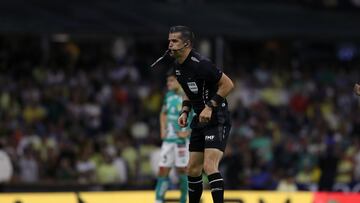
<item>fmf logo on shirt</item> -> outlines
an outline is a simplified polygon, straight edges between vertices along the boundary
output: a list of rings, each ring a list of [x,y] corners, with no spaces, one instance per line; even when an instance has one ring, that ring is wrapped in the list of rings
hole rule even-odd
[[[208,135],[210,136],[205,136],[205,140],[210,140],[210,141],[214,140],[215,135]]]
[[[196,95],[198,92],[198,88],[195,82],[188,82],[187,84],[191,92],[195,93]]]

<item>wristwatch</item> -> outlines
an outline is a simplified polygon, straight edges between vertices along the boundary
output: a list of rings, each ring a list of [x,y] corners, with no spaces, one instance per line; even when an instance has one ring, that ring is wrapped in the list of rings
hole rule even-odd
[[[216,108],[215,107],[213,103],[212,103],[210,99],[207,103],[206,101],[206,106],[210,107],[212,109]]]

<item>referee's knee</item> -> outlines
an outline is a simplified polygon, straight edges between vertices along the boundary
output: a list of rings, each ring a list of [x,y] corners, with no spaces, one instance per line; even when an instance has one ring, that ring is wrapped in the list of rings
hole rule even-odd
[[[197,177],[201,175],[202,173],[202,165],[198,166],[192,165],[193,166],[189,165],[188,164],[187,171],[187,175],[193,177]]]
[[[218,168],[217,168],[216,164],[213,164],[215,163],[208,161],[210,162],[204,162],[204,170],[207,175],[208,175],[218,172]]]

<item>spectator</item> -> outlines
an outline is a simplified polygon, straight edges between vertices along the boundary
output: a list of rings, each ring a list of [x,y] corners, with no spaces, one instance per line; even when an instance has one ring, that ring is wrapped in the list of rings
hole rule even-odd
[[[298,189],[297,184],[296,186],[294,175],[295,175],[293,171],[292,173],[290,169],[289,171],[287,171],[285,175],[279,182],[277,187],[277,191],[288,192],[296,192]]]
[[[95,181],[94,177],[95,173],[96,165],[91,159],[90,161],[90,156],[92,152],[85,149],[90,149],[85,147],[85,148],[80,154],[76,164],[76,171],[78,175],[78,181],[81,183],[90,183]]]
[[[71,163],[70,159],[66,157],[65,157],[61,159],[60,158],[59,165],[56,172],[56,176],[59,181],[68,182],[73,180],[76,179],[76,172]]]
[[[103,149],[102,156],[102,160],[96,169],[96,173],[97,181],[102,184],[106,184],[117,183],[120,179],[120,175],[118,171],[118,170],[114,164],[112,156],[107,152],[104,150]]]
[[[38,181],[39,181],[39,167],[38,162],[35,156],[35,153],[31,146],[27,146],[24,150],[24,155],[20,158],[19,162],[20,178],[21,181],[27,183],[34,183]]]
[[[13,174],[13,167],[10,158],[7,153],[7,152],[3,150],[3,147],[1,141],[0,143],[0,169],[1,167],[0,174],[0,183],[7,182],[9,182],[10,181]]]

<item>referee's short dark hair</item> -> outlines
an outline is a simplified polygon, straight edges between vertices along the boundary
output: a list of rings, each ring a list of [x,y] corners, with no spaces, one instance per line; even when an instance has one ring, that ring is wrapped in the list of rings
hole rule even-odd
[[[195,38],[195,36],[191,29],[189,27],[180,25],[176,25],[178,26],[174,26],[170,27],[169,33],[174,33],[178,32],[181,33],[181,37],[183,41],[190,41],[191,45],[193,45]]]

